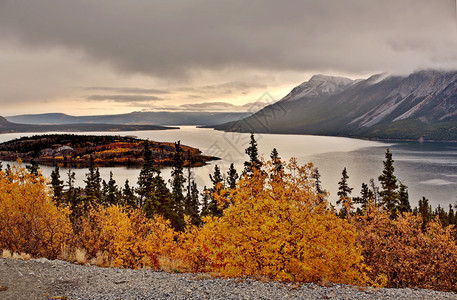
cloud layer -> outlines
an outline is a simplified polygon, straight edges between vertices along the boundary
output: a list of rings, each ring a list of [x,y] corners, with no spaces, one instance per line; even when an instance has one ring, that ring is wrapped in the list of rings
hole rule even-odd
[[[0,61],[13,61],[3,71],[26,77],[17,71],[34,65],[33,73],[47,72],[46,68],[37,66],[35,61],[51,50],[66,54],[61,57],[82,65],[61,71],[65,76],[56,75],[55,84],[61,98],[63,94],[62,87],[69,87],[65,80],[99,91],[110,93],[128,94],[132,96],[144,94],[142,101],[147,97],[170,98],[160,96],[169,94],[168,88],[174,89],[185,84],[190,87],[186,98],[212,100],[191,90],[196,86],[203,87],[208,78],[218,77],[217,83],[211,84],[205,89],[209,92],[214,84],[222,94],[226,83],[226,91],[249,92],[252,86],[243,87],[235,74],[260,88],[283,84],[285,82],[263,82],[250,79],[250,74],[273,75],[289,73],[303,74],[310,72],[348,74],[368,74],[380,72],[405,73],[428,67],[457,68],[457,28],[455,0],[336,0],[332,1],[312,0],[293,0],[277,1],[271,0],[229,1],[195,0],[159,1],[139,0],[123,1],[101,0],[97,1],[87,0],[72,1],[52,0],[20,1],[16,0],[1,0],[0,5],[0,48],[10,48],[7,52],[0,50]],[[50,82],[40,77],[42,89],[36,87],[36,94],[49,99],[56,95],[48,95]],[[8,99],[18,98],[15,91],[0,84],[0,93],[9,95]],[[132,81],[130,76],[142,76],[151,80],[147,85]],[[89,70],[99,78],[94,83],[84,76]],[[30,60],[19,59],[14,52],[29,53]],[[113,81],[127,87],[123,88],[111,87]],[[60,58],[51,65],[51,71],[60,62]],[[234,81],[238,82],[236,87],[229,84]],[[125,101],[133,101],[133,96]]]

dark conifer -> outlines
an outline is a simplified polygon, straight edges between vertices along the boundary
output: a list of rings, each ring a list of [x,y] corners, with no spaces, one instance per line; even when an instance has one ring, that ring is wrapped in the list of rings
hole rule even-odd
[[[107,185],[107,192],[105,198],[105,203],[107,203],[109,205],[120,204],[119,201],[120,200],[119,197],[120,197],[117,185],[116,186],[116,182],[113,178],[113,174],[111,170],[110,173],[110,178]]]
[[[347,174],[346,166],[342,172],[342,177],[340,182],[338,182],[339,188],[337,194],[339,198],[336,203],[338,205],[342,204],[342,209],[340,210],[340,214],[342,217],[346,217],[349,212],[350,208],[352,208],[352,205],[350,195],[352,192],[353,188],[349,188],[347,181],[349,177]]]
[[[125,182],[124,189],[123,187],[122,194],[123,204],[130,207],[134,208],[137,207],[137,200],[133,190],[130,186],[129,184],[129,180],[127,179]]]
[[[274,168],[273,172],[273,176],[276,176],[280,174],[283,170],[283,166],[281,160],[277,151],[276,148],[273,148],[272,153],[271,151],[270,157],[272,161]]]
[[[236,183],[239,177],[239,176],[235,168],[233,163],[232,162],[227,173],[227,184],[230,189],[232,189],[236,188]]]
[[[170,181],[172,186],[171,195],[172,204],[173,210],[173,214],[171,219],[171,223],[173,227],[177,230],[182,230],[185,228],[184,215],[184,197],[183,192],[185,180],[183,173],[183,153],[182,149],[180,145],[180,140],[175,145],[175,151],[173,159],[173,165],[171,175],[172,177]]]
[[[312,178],[315,179],[315,185],[318,198],[320,202],[324,201],[325,197],[325,190],[323,190],[320,179],[321,176],[317,168],[313,170],[312,174]]]
[[[209,175],[210,179],[213,184],[213,186],[211,190],[211,199],[209,205],[208,204],[209,213],[214,216],[222,216],[222,213],[223,209],[219,204],[214,197],[214,193],[218,193],[224,188],[223,183],[223,179],[219,168],[216,164],[215,167],[213,175]]]
[[[363,183],[362,182],[360,197],[355,197],[353,198],[353,202],[356,204],[360,204],[362,209],[364,209],[367,207],[368,203],[374,200],[374,195],[373,191],[369,189],[367,184]]]
[[[90,155],[89,162],[89,173],[86,174],[86,179],[83,181],[86,183],[85,190],[86,201],[88,205],[92,206],[101,203],[102,194],[102,190],[101,186],[102,180],[100,176],[99,168],[95,166],[94,158]]]
[[[261,161],[259,159],[258,149],[256,139],[255,141],[254,135],[255,134],[251,133],[249,146],[245,151],[245,152],[249,157],[249,161],[245,161],[244,163],[245,169],[244,167],[243,175],[252,175],[253,169],[260,170],[262,165]]]
[[[380,193],[381,201],[385,208],[394,213],[399,202],[397,191],[396,191],[398,187],[396,175],[395,177],[394,173],[394,169],[392,155],[388,148],[385,155],[386,160],[383,162],[384,166],[383,172],[378,178],[381,184],[382,189]]]
[[[53,191],[53,198],[55,202],[60,206],[63,202],[63,180],[60,180],[60,174],[58,165],[56,165],[54,170],[51,173],[51,187]]]
[[[138,196],[137,203],[139,207],[143,207],[143,206],[147,201],[151,202],[155,202],[154,187],[154,176],[158,173],[158,169],[154,165],[154,159],[153,154],[149,146],[149,141],[145,141],[143,145],[143,166],[140,172],[138,180],[138,185],[137,192]]]
[[[39,174],[38,169],[39,171],[39,166],[37,162],[32,158],[30,161],[30,165],[27,165],[26,168],[29,172],[31,174],[35,176],[38,176]]]
[[[399,212],[411,212],[411,206],[410,206],[408,190],[407,186],[402,183],[400,183],[400,187],[398,193],[399,203],[397,208]]]

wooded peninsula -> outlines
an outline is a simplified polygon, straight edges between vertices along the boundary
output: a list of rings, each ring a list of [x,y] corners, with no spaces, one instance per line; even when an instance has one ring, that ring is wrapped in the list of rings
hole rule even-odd
[[[53,134],[51,135],[37,135],[29,137],[23,137],[6,142],[0,144],[0,160],[9,161],[15,161],[19,159],[26,161],[31,161],[32,159],[37,163],[44,165],[56,165],[75,168],[84,168],[88,166],[90,157],[93,158],[96,166],[120,166],[141,167],[144,161],[142,155],[144,140],[131,136],[107,136],[85,135],[63,134]],[[161,167],[171,166],[171,161],[175,152],[175,143],[167,142],[148,141],[155,159],[155,165]],[[215,157],[203,155],[199,149],[183,145],[181,145],[184,155],[185,165],[195,167],[205,165],[207,161],[219,159]]]

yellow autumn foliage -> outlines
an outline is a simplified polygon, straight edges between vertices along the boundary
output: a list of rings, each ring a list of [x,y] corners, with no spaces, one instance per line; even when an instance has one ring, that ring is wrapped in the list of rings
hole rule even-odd
[[[27,172],[20,162],[18,166],[13,166],[8,175],[0,171],[0,249],[7,249],[19,253],[24,252],[36,256],[47,257],[52,259],[58,257],[71,238],[73,233],[71,224],[69,220],[69,210],[64,208],[59,208],[54,204],[49,192],[45,179],[41,176],[34,176]]]
[[[365,284],[365,277],[362,271],[362,260],[361,251],[356,244],[356,231],[354,226],[335,216],[334,212],[329,210],[326,201],[321,201],[317,194],[315,183],[311,176],[313,169],[312,163],[301,167],[292,159],[280,173],[272,177],[274,165],[266,164],[267,172],[255,170],[253,175],[242,178],[235,189],[227,196],[225,192],[219,193],[219,202],[224,203],[228,199],[232,204],[226,209],[220,218],[207,219],[199,234],[199,247],[201,255],[213,269],[225,276],[236,276],[249,275],[264,276],[280,280],[314,282],[324,278],[331,281],[352,284]]]
[[[382,274],[386,276],[390,287],[414,287],[434,289],[457,292],[457,247],[456,242],[452,235],[452,226],[443,228],[438,220],[429,222],[423,232],[422,227],[422,219],[420,215],[416,216],[410,213],[401,214],[395,219],[390,219],[390,214],[381,208],[372,206],[367,208],[362,216],[353,216],[352,221],[358,230],[358,240],[363,248],[363,254],[370,269],[369,276],[373,278]]]
[[[154,268],[158,267],[158,255],[168,255],[173,252],[176,247],[174,239],[176,234],[171,227],[169,222],[159,215],[153,220],[147,219],[141,210],[128,210],[121,206],[113,205],[105,208],[101,207],[91,210],[88,216],[83,219],[79,236],[79,245],[86,250],[89,258],[94,257],[101,252],[107,254],[107,259],[111,267],[121,267],[136,268],[148,266]]]

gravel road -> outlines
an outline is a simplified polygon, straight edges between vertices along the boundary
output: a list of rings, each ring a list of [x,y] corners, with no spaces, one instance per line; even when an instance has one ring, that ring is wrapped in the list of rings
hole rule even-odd
[[[159,272],[147,270],[137,270],[100,268],[95,266],[81,266],[58,260],[51,261],[46,259],[18,260],[13,259],[0,259],[0,299],[28,300],[33,299],[178,299],[350,299],[457,299],[457,294],[420,289],[385,289],[361,288],[337,284],[325,288],[315,284],[286,284],[273,281],[262,282],[250,279],[230,279],[212,278],[206,274],[182,274]]]

